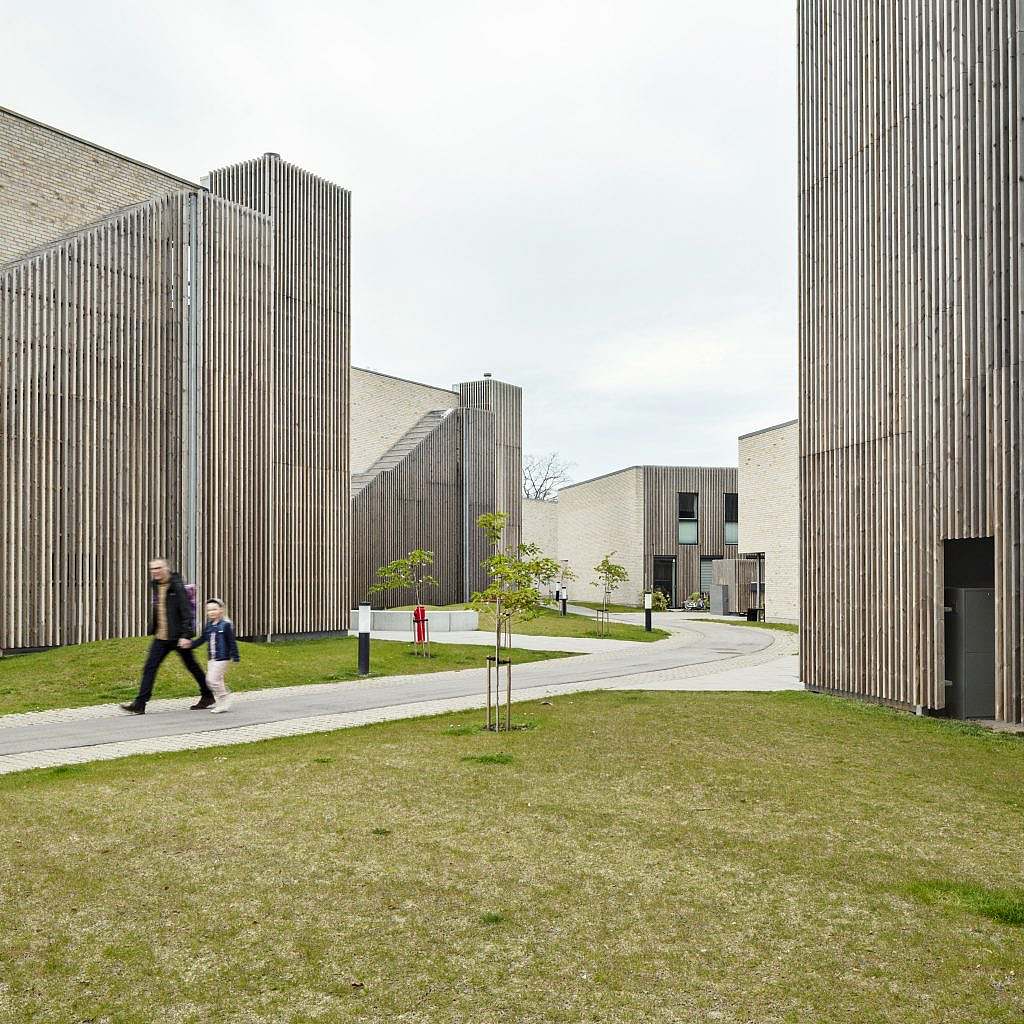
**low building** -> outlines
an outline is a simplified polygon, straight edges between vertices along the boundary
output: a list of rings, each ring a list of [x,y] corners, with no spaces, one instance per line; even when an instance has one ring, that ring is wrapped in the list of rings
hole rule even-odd
[[[616,600],[639,605],[644,590],[657,589],[664,593],[671,606],[680,606],[693,592],[710,593],[714,560],[737,557],[738,521],[737,470],[729,467],[686,467],[634,466],[562,488],[559,493],[557,531],[559,560],[567,561],[578,577],[570,589],[570,597],[598,599],[600,592],[593,569],[608,553],[629,572],[629,583],[616,592]]]
[[[739,550],[745,557],[760,557],[763,562],[764,607],[766,621],[795,624],[799,622],[800,594],[800,557],[799,429],[797,419],[743,435],[738,442],[738,482],[741,505],[739,528]]]
[[[500,511],[509,516],[503,542],[517,547],[521,537],[521,388],[489,377],[447,389],[353,367],[351,394],[352,593],[354,603],[368,600],[378,609],[412,603],[414,592],[399,591],[371,594],[378,568],[418,548],[434,552],[432,574],[439,583],[424,596],[432,605],[463,601],[486,584],[481,564],[489,552],[476,520],[483,513]]]

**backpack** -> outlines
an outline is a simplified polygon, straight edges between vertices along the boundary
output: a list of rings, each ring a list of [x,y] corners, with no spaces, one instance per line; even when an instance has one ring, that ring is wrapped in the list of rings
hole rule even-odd
[[[197,586],[193,583],[183,583],[183,587],[188,598],[191,615],[192,629],[195,627],[197,604]],[[156,607],[157,597],[155,589],[152,595],[152,604],[154,608]]]

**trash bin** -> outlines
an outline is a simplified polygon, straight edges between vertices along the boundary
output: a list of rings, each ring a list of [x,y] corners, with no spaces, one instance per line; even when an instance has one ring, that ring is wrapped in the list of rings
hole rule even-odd
[[[759,609],[755,608],[747,610],[747,622],[755,622],[759,621]]]

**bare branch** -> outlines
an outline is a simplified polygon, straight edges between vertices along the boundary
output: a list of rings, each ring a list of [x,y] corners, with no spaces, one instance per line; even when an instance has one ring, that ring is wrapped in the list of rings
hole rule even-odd
[[[553,501],[557,499],[557,492],[559,488],[571,482],[570,470],[574,464],[563,460],[556,451],[542,455],[526,455],[523,460],[523,497],[530,500]]]

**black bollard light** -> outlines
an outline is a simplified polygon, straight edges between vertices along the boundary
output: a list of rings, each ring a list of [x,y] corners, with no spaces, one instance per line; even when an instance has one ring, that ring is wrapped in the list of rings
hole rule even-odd
[[[370,642],[371,620],[371,606],[366,603],[360,603],[358,611],[358,675],[363,676],[369,675],[370,669]]]
[[[644,605],[645,627],[645,631],[652,631],[652,608],[653,596],[652,592],[648,591],[644,593]]]
[[[563,584],[560,589],[559,594],[561,605],[561,616],[567,616],[567,587]]]

